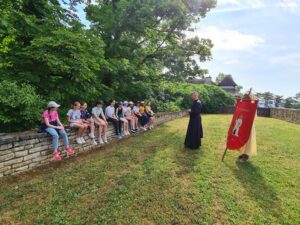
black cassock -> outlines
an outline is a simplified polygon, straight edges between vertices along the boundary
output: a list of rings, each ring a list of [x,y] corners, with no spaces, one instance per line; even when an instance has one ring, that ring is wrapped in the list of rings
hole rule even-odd
[[[200,111],[201,113],[201,103],[199,100],[195,100],[193,103],[192,108],[191,106],[190,118],[186,135],[185,142],[185,146],[191,149],[198,149],[201,145],[201,138],[203,138],[203,132],[201,118]]]

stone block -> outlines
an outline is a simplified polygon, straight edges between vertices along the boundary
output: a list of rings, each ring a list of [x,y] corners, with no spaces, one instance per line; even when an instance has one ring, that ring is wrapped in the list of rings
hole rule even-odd
[[[19,163],[23,161],[23,157],[19,158],[16,158],[6,161],[2,164],[4,164],[4,166],[9,166],[14,164]]]
[[[38,156],[32,159],[32,162],[40,162],[48,158],[48,155],[41,155],[39,156]]]
[[[23,145],[21,146],[19,146],[12,149],[13,151],[14,152],[21,151],[25,149],[25,146]]]
[[[0,162],[2,162],[10,160],[14,158],[15,157],[14,153],[8,153],[8,154],[0,156]]]
[[[6,144],[0,145],[0,151],[10,149],[13,147],[12,143],[10,143]]]
[[[41,152],[41,151],[49,149],[48,148],[48,146],[41,146],[39,147],[35,147],[29,150],[29,153]]]
[[[12,165],[12,168],[17,168],[22,167],[26,165],[28,165],[33,161],[29,160],[27,161],[26,161],[18,163]]]
[[[16,158],[21,157],[27,155],[28,155],[28,150],[23,150],[25,151],[19,151],[15,153],[15,156]]]
[[[26,166],[20,167],[15,169],[16,172],[19,172],[27,170],[29,167],[27,164]]]
[[[24,161],[26,161],[37,157],[40,156],[40,152],[36,152],[36,153],[31,154],[24,157]]]

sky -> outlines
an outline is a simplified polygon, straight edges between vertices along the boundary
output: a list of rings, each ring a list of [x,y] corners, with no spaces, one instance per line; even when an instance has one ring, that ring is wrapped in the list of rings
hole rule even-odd
[[[213,57],[212,61],[202,64],[202,68],[207,68],[210,75],[214,78],[221,72],[228,74],[232,74],[236,83],[244,87],[244,91],[253,88],[255,92],[263,92],[268,91],[286,97],[293,96],[300,91],[300,0],[218,0],[217,7],[207,14],[206,18],[202,19],[199,23],[192,26],[194,32],[188,35],[204,38],[209,38],[213,41],[214,47],[212,51]]]
[[[212,52],[213,56],[212,60],[201,65],[201,67],[209,70],[209,74],[214,78],[221,72],[227,74],[232,74],[236,83],[244,87],[244,92],[252,87],[255,92],[262,92],[269,91],[273,93],[287,97],[293,96],[300,91],[300,0],[218,0],[217,7],[209,12],[206,17],[196,24],[192,25],[194,32],[187,34],[190,36],[197,36],[201,38],[208,38],[212,40],[214,45]],[[82,21],[86,24],[85,15],[83,11],[83,7],[78,7],[78,14]]]

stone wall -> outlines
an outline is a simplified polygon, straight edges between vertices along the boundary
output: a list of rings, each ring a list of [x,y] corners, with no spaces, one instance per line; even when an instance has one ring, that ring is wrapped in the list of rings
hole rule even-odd
[[[38,133],[35,131],[30,131],[14,134],[0,134],[0,177],[16,174],[48,163],[53,161],[52,137],[45,133]],[[86,143],[81,145],[75,144],[75,132],[68,129],[67,130],[69,137],[70,145],[77,154],[85,152],[102,147],[104,145],[91,145],[90,140],[87,135],[85,137]],[[187,111],[180,111],[180,112],[160,114],[156,116],[156,125],[158,125],[173,119],[185,116],[187,115]],[[114,134],[114,127],[109,123],[108,132],[108,139],[110,143],[117,141]],[[60,139],[59,152],[60,150],[62,158],[66,158],[70,157],[63,148],[62,144]]]
[[[293,123],[300,124],[300,110],[292,109],[286,109],[272,108],[270,111],[270,117],[278,119],[287,121]]]
[[[293,123],[300,124],[300,110],[293,109],[279,108],[258,108],[257,111],[257,115],[261,117],[269,117],[282,120]],[[233,114],[234,112],[235,107],[224,107],[226,108],[222,108],[216,113],[221,114]]]

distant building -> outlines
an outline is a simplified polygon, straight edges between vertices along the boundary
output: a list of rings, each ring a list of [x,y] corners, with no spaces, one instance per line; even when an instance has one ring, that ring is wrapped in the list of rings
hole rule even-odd
[[[260,98],[258,104],[258,108],[276,108],[276,101],[274,99],[266,100],[264,98]]]
[[[214,83],[211,76],[206,77],[202,78],[191,78],[187,80],[187,82],[195,84],[203,84],[214,85],[218,86],[224,90],[225,91],[230,93],[234,95],[238,95],[237,85],[234,81],[232,77],[233,76],[228,75],[226,76],[225,76],[223,80],[218,84]]]
[[[204,84],[215,85],[215,83],[213,81],[211,76],[207,76],[209,77],[199,78],[194,78],[188,79],[189,84],[190,83],[197,84]]]
[[[226,75],[228,76],[225,76],[223,80],[217,85],[225,91],[230,93],[234,95],[238,94],[237,87],[238,86],[233,79],[232,76]]]

